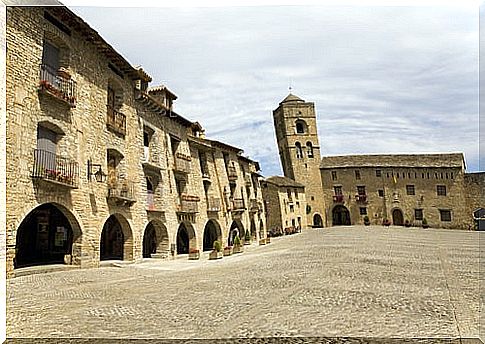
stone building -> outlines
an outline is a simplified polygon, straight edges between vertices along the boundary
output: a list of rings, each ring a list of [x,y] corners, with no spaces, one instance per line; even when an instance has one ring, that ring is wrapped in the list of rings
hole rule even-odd
[[[53,7],[8,7],[7,12],[7,134],[6,157],[7,199],[7,272],[11,277],[17,268],[39,264],[62,263],[83,267],[98,267],[101,260],[139,260],[143,257],[162,258],[174,257],[195,250],[210,250],[215,239],[231,243],[234,235],[250,231],[256,239],[266,237],[266,230],[258,163],[242,155],[243,150],[206,138],[201,125],[174,112],[173,103],[178,97],[165,86],[148,87],[151,77],[142,69],[133,67],[96,32],[65,6]]]
[[[266,207],[265,213],[267,218],[266,222],[269,233],[276,234],[280,234],[286,232],[298,231],[307,227],[305,187],[301,184],[287,177],[273,176],[265,179],[262,184],[263,196]]]
[[[412,225],[422,225],[423,218],[431,227],[454,228],[469,228],[474,226],[473,211],[485,207],[485,173],[466,173],[463,154],[459,153],[448,154],[366,155],[328,156],[321,159],[316,131],[316,116],[313,103],[309,103],[290,93],[273,113],[277,141],[283,169],[285,176],[305,185],[306,196],[311,209],[308,223],[320,228],[319,218],[323,218],[324,226],[363,224],[366,215],[372,224],[381,224],[386,219],[396,225],[403,225],[407,221]]]

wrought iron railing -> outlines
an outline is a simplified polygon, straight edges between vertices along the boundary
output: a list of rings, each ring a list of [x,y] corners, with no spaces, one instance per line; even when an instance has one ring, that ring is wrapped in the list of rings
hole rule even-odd
[[[110,182],[108,185],[108,199],[119,200],[131,202],[135,202],[134,182],[122,179],[118,179],[118,180]]]
[[[342,194],[338,194],[333,196],[333,201],[336,203],[340,203],[344,202],[344,195]]]
[[[185,199],[182,198],[179,203],[178,208],[179,212],[190,213],[197,213],[198,211],[198,202],[197,200]]]
[[[221,210],[221,201],[219,198],[209,197],[207,201],[207,210],[211,212],[216,212]]]
[[[367,195],[364,194],[360,195],[359,194],[355,196],[357,202],[359,202],[363,203],[367,202]]]
[[[237,180],[238,177],[236,167],[232,166],[228,166],[227,169],[228,180],[233,181]]]
[[[114,109],[111,105],[107,105],[107,127],[112,130],[122,135],[126,135],[126,116],[122,113]]]
[[[71,79],[67,73],[61,73],[50,66],[45,64],[40,64],[40,91],[46,92],[55,97],[67,103],[72,107],[75,107],[76,103],[76,91],[77,87],[75,81]]]
[[[51,181],[75,188],[78,188],[79,171],[79,167],[77,162],[69,158],[63,157],[48,151],[38,149],[34,149],[34,164],[32,172],[32,178],[36,178]]]
[[[149,211],[163,211],[161,192],[155,192],[151,190],[147,190],[147,200],[146,209]]]
[[[252,184],[251,175],[249,174],[245,174],[245,176],[244,177],[246,186],[251,186]]]

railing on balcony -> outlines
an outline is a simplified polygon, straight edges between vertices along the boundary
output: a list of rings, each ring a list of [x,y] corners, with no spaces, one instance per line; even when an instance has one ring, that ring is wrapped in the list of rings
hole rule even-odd
[[[34,164],[32,174],[32,178],[40,179],[52,182],[73,188],[78,188],[79,171],[79,167],[77,162],[71,159],[57,155],[54,153],[47,151],[38,149],[34,149]]]
[[[232,166],[228,166],[227,169],[227,173],[229,181],[236,181],[238,177],[236,167]]]
[[[158,212],[162,212],[163,210],[162,201],[159,192],[155,192],[151,190],[147,190],[147,199],[146,210],[149,211]]]
[[[134,190],[134,183],[131,181],[120,179],[115,181],[108,184],[108,200],[114,201],[115,203],[119,203],[127,205],[130,205],[136,202]]]
[[[178,206],[178,210],[179,212],[188,213],[197,213],[198,211],[198,204],[199,200],[200,200],[198,196],[188,195],[184,194],[180,197],[180,201]]]
[[[207,199],[207,211],[210,212],[217,212],[221,210],[221,200],[218,198],[211,197]]]
[[[333,195],[333,201],[336,203],[343,203],[344,201],[344,195],[342,194],[336,194],[338,195]]]
[[[66,103],[72,107],[76,107],[76,82],[70,78],[70,76],[65,72],[56,70],[49,66],[45,64],[40,64],[40,86],[39,90],[48,94],[49,94]]]
[[[122,135],[126,135],[126,116],[122,113],[114,109],[111,105],[107,105],[107,127],[113,131],[117,133]]]
[[[236,199],[236,198],[232,200],[232,210],[243,210],[245,209],[244,200],[242,199]]]
[[[177,153],[174,160],[174,170],[179,172],[186,173],[186,174],[190,173],[190,167],[191,157],[180,153]]]
[[[252,212],[257,212],[261,210],[262,210],[262,204],[256,199],[250,199],[249,202],[249,210]]]
[[[359,195],[358,193],[355,197],[357,202],[359,202],[363,203],[367,202],[367,195],[363,194]]]

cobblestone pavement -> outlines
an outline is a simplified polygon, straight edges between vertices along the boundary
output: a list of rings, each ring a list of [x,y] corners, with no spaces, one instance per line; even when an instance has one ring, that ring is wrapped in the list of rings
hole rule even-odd
[[[323,336],[392,337],[477,337],[479,326],[479,237],[483,233],[435,229],[367,227],[354,226],[307,230],[300,234],[272,239],[271,245],[246,247],[245,253],[210,262],[205,255],[199,262],[180,259],[170,261],[146,260],[138,264],[48,273],[18,277],[7,281],[7,337],[89,337],[112,338],[207,338]]]

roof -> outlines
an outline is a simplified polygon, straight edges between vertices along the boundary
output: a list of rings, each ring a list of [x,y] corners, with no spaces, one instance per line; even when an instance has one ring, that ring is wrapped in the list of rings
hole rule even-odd
[[[289,93],[288,96],[281,101],[280,104],[294,102],[304,102],[304,100],[297,96],[292,94],[293,93]]]
[[[294,187],[302,188],[306,187],[302,184],[297,182],[292,179],[282,176],[273,176],[266,178],[265,181],[274,185],[284,187]]]
[[[165,92],[171,95],[174,101],[175,100],[178,98],[173,92],[168,89],[165,85],[161,84],[161,85],[149,87],[146,91],[150,94],[155,94],[159,92]]]
[[[240,148],[234,146],[228,145],[230,144],[225,143],[215,140],[209,139],[205,139],[205,140],[210,142],[213,146],[218,147],[223,149],[233,151],[237,153],[235,154],[242,154],[243,152],[244,151]]]
[[[334,156],[322,157],[320,165],[320,169],[354,167],[426,167],[439,167],[460,168],[464,168],[465,166],[463,153],[444,153],[442,154],[397,154],[365,155],[354,155]]]

